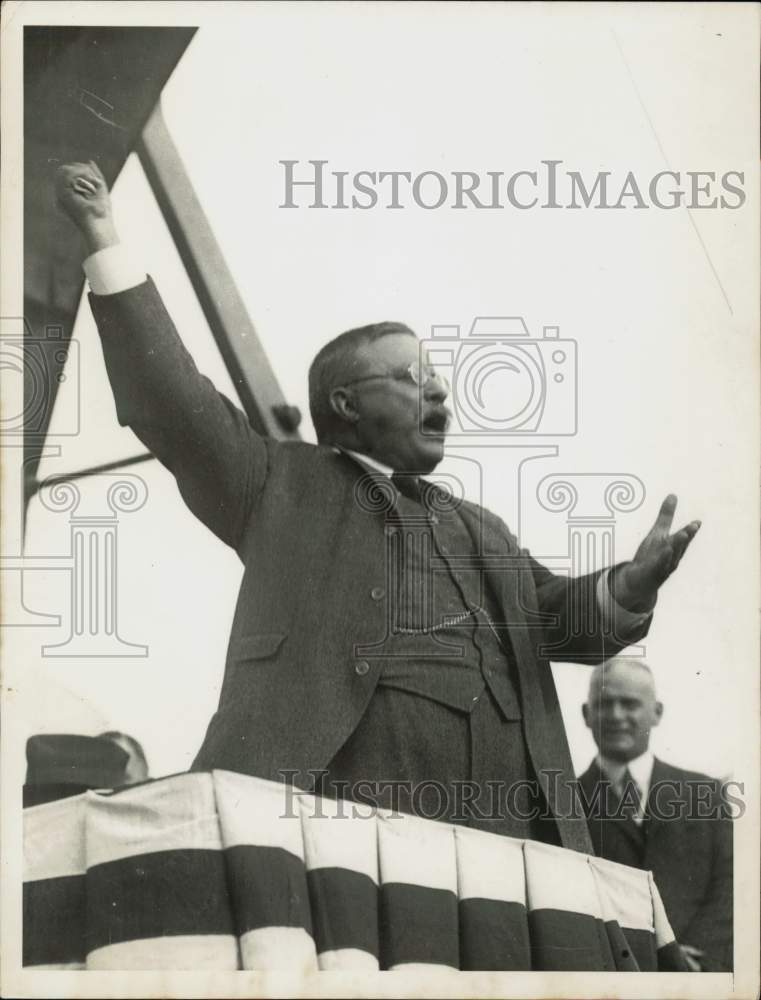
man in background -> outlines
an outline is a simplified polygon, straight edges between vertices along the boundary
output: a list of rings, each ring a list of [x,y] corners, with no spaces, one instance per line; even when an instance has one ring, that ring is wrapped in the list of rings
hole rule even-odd
[[[609,860],[652,871],[678,942],[692,971],[732,971],[732,830],[719,781],[702,774],[676,768],[655,758],[649,748],[651,729],[659,724],[664,707],[657,699],[652,671],[642,660],[617,657],[594,669],[583,714],[600,752],[579,781],[595,853]]]

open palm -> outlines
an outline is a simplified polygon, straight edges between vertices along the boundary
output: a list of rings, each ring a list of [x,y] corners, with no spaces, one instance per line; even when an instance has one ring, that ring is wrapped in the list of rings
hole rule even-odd
[[[616,588],[616,598],[623,606],[633,610],[646,605],[652,606],[658,589],[677,568],[688,546],[700,527],[701,521],[693,521],[672,535],[671,530],[678,497],[670,493],[664,501],[654,524],[639,546],[633,560],[621,569]]]

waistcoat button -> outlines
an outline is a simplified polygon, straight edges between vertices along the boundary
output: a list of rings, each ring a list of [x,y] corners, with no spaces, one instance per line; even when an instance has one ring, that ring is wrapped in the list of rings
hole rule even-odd
[[[382,599],[385,595],[385,590],[381,587],[374,587],[371,591],[371,595],[372,599],[377,601]]]
[[[355,667],[355,672],[360,676],[364,676],[369,672],[370,666],[367,661],[362,660],[357,663]]]

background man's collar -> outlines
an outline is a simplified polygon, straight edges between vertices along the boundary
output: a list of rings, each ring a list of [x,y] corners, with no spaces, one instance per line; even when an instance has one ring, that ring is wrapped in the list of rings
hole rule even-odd
[[[620,780],[627,768],[640,789],[648,789],[650,784],[654,762],[654,754],[648,749],[645,753],[627,763],[611,760],[598,753],[597,758],[598,765],[606,777],[614,784]]]

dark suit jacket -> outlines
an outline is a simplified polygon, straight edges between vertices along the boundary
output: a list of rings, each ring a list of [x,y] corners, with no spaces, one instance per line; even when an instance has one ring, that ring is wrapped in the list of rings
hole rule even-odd
[[[652,871],[677,940],[681,943],[699,948],[707,954],[703,966],[708,971],[732,971],[732,827],[721,793],[720,782],[705,775],[677,768],[655,759],[645,818],[640,828],[629,818],[614,817],[616,796],[611,793],[606,810],[604,792],[610,785],[595,760],[579,781],[595,854],[629,866]]]
[[[252,430],[246,417],[201,376],[181,341],[151,280],[115,296],[89,296],[100,334],[118,416],[173,473],[186,504],[218,537],[236,550],[245,567],[229,644],[220,702],[193,767],[230,769],[280,781],[280,769],[303,771],[325,767],[354,730],[377,686],[387,618],[385,601],[378,599],[387,583],[385,515],[356,496],[366,475],[353,460],[329,447],[265,439]],[[565,846],[590,850],[584,815],[573,807],[573,772],[548,659],[598,662],[646,633],[648,624],[622,641],[602,631],[596,595],[597,573],[574,580],[554,575],[531,558],[498,517],[470,503],[460,509],[476,549],[496,562],[486,573],[503,613],[502,641],[512,644],[517,663],[525,732],[532,763],[540,778]]]

